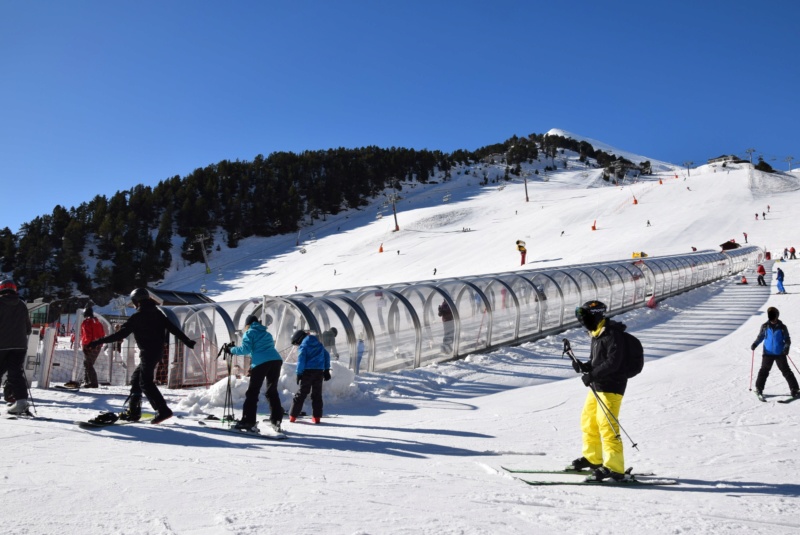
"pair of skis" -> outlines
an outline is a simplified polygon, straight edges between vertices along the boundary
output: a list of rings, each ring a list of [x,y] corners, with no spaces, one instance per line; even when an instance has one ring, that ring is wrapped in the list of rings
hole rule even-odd
[[[786,404],[790,403],[796,400],[800,399],[800,398],[796,397],[789,397],[789,398],[777,400],[777,403]],[[764,397],[762,393],[756,392],[756,395],[759,400],[763,402],[767,402],[768,400]]]
[[[532,480],[516,475],[513,477],[529,485],[536,486],[577,485],[608,486],[650,486],[675,485],[679,482],[674,479],[654,479],[655,474],[650,472],[633,472],[632,468],[628,468],[625,473],[631,478],[619,481],[610,478],[602,481],[583,480],[573,481],[567,480],[563,481],[545,480]],[[517,469],[501,467],[505,471],[512,474],[568,475],[577,475],[588,476],[592,472],[585,470],[547,470]]]

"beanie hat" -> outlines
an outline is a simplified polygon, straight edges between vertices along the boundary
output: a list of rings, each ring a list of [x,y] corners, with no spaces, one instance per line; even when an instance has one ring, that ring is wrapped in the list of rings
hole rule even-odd
[[[91,305],[87,305],[84,310],[83,314],[85,318],[89,318],[94,316],[93,309]]]
[[[245,321],[245,326],[249,326],[253,323],[260,323],[260,321],[258,317],[254,315],[248,315]]]
[[[767,313],[769,321],[774,321],[778,319],[779,317],[779,311],[777,308],[773,307],[769,307],[767,311]]]

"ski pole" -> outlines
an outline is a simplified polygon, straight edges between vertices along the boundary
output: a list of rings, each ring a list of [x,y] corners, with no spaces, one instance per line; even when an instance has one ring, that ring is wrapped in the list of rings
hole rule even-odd
[[[612,413],[599,396],[595,388],[594,383],[591,383],[591,388],[594,395],[598,403],[601,407],[607,420],[613,429],[613,425],[609,417],[613,418],[615,422],[619,428],[631,442],[631,446],[638,451],[638,446],[623,427],[616,416]],[[616,438],[621,440],[621,437],[619,433],[617,433]]]
[[[749,390],[752,391],[752,381],[753,377],[754,361],[754,355],[755,351],[753,349],[752,353],[751,364],[750,381],[750,385]]]
[[[799,373],[800,373],[800,369],[798,369],[797,365],[793,362],[787,352],[787,358],[792,364],[798,372]]]
[[[24,366],[23,366],[22,370],[23,374],[23,378],[24,378],[27,389],[29,395],[30,405],[33,410],[33,414],[36,415],[36,408],[35,406],[31,388],[29,383],[27,379],[27,375]]]

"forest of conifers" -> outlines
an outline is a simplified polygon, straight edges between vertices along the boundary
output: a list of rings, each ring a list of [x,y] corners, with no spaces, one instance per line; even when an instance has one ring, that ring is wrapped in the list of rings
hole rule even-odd
[[[256,156],[253,161],[224,161],[196,170],[183,178],[176,176],[159,182],[155,187],[138,185],[107,198],[99,195],[75,208],[55,207],[50,213],[23,224],[16,234],[7,227],[0,230],[0,269],[5,277],[13,277],[25,299],[44,298],[45,302],[81,294],[104,306],[113,296],[130,292],[133,287],[158,281],[172,263],[172,246],[174,235],[186,238],[181,255],[188,262],[202,261],[202,252],[193,238],[198,235],[223,236],[229,247],[235,247],[241,238],[297,232],[303,220],[322,218],[345,209],[358,208],[389,188],[399,191],[405,181],[427,182],[437,175],[447,180],[453,167],[477,162],[491,155],[500,155],[509,175],[519,172],[519,163],[537,161],[540,151],[547,157],[553,157],[558,149],[572,150],[604,167],[623,159],[596,150],[588,143],[559,136],[532,134],[526,137],[513,136],[504,142],[469,151],[461,149],[448,154],[440,151],[369,147],[350,149],[342,148],[295,153],[281,152]],[[202,242],[209,252],[217,245],[211,239]],[[87,268],[86,258],[94,258],[92,271]]]

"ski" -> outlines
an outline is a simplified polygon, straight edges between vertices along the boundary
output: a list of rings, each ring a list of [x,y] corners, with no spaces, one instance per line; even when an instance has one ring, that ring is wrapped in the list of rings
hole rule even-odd
[[[790,397],[790,398],[779,400],[776,402],[783,404],[787,404],[797,400],[800,399],[800,397]]]
[[[762,393],[756,392],[756,395],[757,399],[763,402],[767,402],[766,398],[764,397]]]
[[[20,414],[14,414],[8,413],[3,415],[3,419],[14,420],[36,420],[49,421],[53,418],[44,417],[33,414],[29,410],[24,413]]]
[[[588,475],[593,472],[590,470],[570,470],[566,469],[562,470],[549,470],[527,469],[514,469],[501,466],[501,468],[507,472],[512,473],[543,474],[554,474],[577,475]],[[628,468],[625,473],[637,476],[654,476],[654,472],[632,472],[633,468]]]
[[[278,433],[271,430],[264,433],[260,432],[255,432],[236,429],[232,427],[228,427],[223,424],[219,424],[218,421],[212,420],[208,421],[204,420],[198,420],[197,423],[204,428],[209,430],[235,434],[241,436],[263,439],[270,440],[285,440],[289,438],[284,432]]]
[[[617,481],[610,479],[599,481],[533,481],[520,478],[516,478],[530,486],[545,486],[568,485],[601,486],[613,486],[617,487],[634,486],[649,486],[676,485],[679,481],[672,479],[649,479],[645,480],[631,479],[621,481]]]
[[[55,385],[54,388],[62,390],[76,392],[76,391],[80,391],[80,387],[74,387],[63,385]]]

